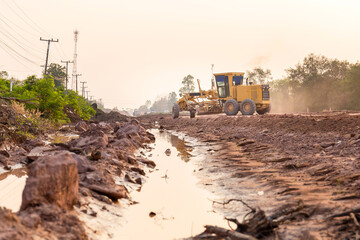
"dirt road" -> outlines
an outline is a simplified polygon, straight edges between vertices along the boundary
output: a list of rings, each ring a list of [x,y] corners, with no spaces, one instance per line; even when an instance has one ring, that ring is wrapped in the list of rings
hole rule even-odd
[[[161,128],[183,132],[202,141],[207,142],[209,147],[208,151],[212,153],[214,157],[204,162],[198,173],[205,187],[215,193],[221,191],[221,195],[226,197],[224,201],[231,199],[241,199],[253,207],[258,207],[264,210],[267,216],[276,214],[289,207],[301,205],[301,211],[285,219],[270,237],[277,236],[281,239],[354,239],[359,229],[356,220],[360,220],[356,214],[351,217],[348,213],[341,217],[330,216],[359,208],[360,188],[360,113],[323,113],[305,115],[281,114],[230,117],[221,115],[203,116],[192,119],[184,116],[173,120],[170,115],[159,115],[147,116],[139,118],[143,124],[151,128],[157,120]],[[226,217],[235,217],[240,221],[248,209],[240,203],[235,201],[228,204],[215,204],[217,211],[221,211]]]

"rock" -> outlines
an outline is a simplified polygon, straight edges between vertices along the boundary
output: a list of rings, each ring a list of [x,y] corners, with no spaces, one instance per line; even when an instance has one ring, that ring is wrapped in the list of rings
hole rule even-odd
[[[87,129],[88,131],[88,125],[83,121],[78,122],[75,126],[75,131],[82,132],[86,131]]]
[[[137,148],[133,142],[130,139],[126,138],[121,138],[123,139],[119,139],[113,140],[115,141],[110,144],[111,147],[116,147],[121,150],[131,151],[129,152],[131,152],[136,150]]]
[[[314,149],[315,149],[319,151],[323,151],[323,147],[319,144],[315,144],[313,145]]]
[[[100,194],[104,195],[115,201],[122,198],[127,198],[128,196],[126,188],[124,186],[120,186],[116,185],[116,187],[112,189],[109,188],[105,186],[91,185],[90,185],[86,187],[90,188],[89,189],[99,194]]]
[[[96,161],[101,159],[102,158],[102,154],[99,150],[95,150],[91,152],[91,160],[95,160]]]
[[[172,155],[171,154],[171,150],[170,149],[166,149],[165,154],[168,156]]]
[[[137,159],[140,163],[141,162],[145,164],[149,167],[154,168],[156,166],[155,162],[144,158],[139,158]]]
[[[21,218],[21,223],[25,226],[29,228],[37,228],[37,226],[41,223],[41,219],[39,215],[35,213],[31,213],[33,214],[25,215]]]
[[[255,141],[251,140],[247,140],[245,141],[240,142],[236,145],[240,146],[244,146],[249,145],[255,143]]]
[[[1,162],[4,166],[5,171],[6,170],[10,170],[12,168],[8,165],[9,163],[9,158],[5,156],[0,154],[0,164]]]
[[[327,148],[335,145],[335,143],[333,142],[324,142],[326,143],[322,143],[319,145],[323,148]]]
[[[141,169],[137,167],[132,167],[131,170],[140,174],[144,176],[145,176],[145,174],[144,170]]]
[[[4,150],[0,150],[0,155],[2,155],[8,158],[10,157],[10,155],[8,151]]]
[[[141,185],[142,184],[142,180],[139,176],[135,181],[137,184]]]
[[[132,156],[130,154],[129,157],[128,155],[126,159],[128,163],[132,165],[136,165],[137,163],[136,159]]]
[[[78,175],[77,162],[71,153],[67,152],[63,152],[56,155],[44,156],[37,158],[39,159],[29,165],[29,175],[23,192],[22,199],[21,210],[23,210],[30,206],[46,203],[54,204],[64,209],[72,209],[73,205],[77,202],[78,190],[78,183],[79,179]]]
[[[91,165],[87,158],[81,155],[76,155],[78,154],[71,153],[71,156],[76,160],[77,164],[77,169],[79,174],[89,172],[95,171],[96,169],[95,167]]]
[[[128,174],[125,175],[125,180],[131,183],[134,183],[135,185],[136,181]]]
[[[28,160],[32,162],[33,161],[37,160],[39,157],[51,155],[50,151],[54,151],[56,149],[50,146],[40,146],[38,147],[33,148],[27,156]]]
[[[23,148],[28,152],[30,152],[33,148],[43,146],[46,144],[44,142],[38,139],[33,140],[29,139],[27,139],[22,145]]]
[[[28,232],[28,231],[21,223],[18,217],[10,210],[3,207],[0,207],[0,239],[2,240],[15,239],[13,240],[28,239],[33,239],[32,234]]]
[[[108,142],[108,136],[101,130],[97,128],[93,129],[91,129],[87,131],[82,133],[78,139],[74,139],[69,143],[75,148],[79,148],[83,149],[88,152],[92,150],[93,149],[103,149],[107,146]]]

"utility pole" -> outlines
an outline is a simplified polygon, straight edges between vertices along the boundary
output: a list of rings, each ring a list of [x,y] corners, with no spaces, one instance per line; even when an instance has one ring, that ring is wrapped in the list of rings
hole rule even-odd
[[[77,75],[77,44],[79,31],[77,30],[75,30],[74,33],[74,39],[75,45],[74,49],[73,66],[73,71],[72,76]],[[73,78],[72,81],[71,88],[74,89],[75,85],[74,80]],[[77,90],[77,81],[76,83],[76,92]]]
[[[50,43],[53,42],[59,42],[58,38],[57,40],[51,39],[44,39],[40,37],[40,41],[47,41],[48,43],[47,52],[45,66],[44,75],[46,75],[47,71],[48,59],[49,53]]]
[[[91,91],[86,91],[86,99],[89,100],[89,94],[87,94]]]
[[[85,88],[87,88],[83,85],[87,82],[83,81],[82,83],[80,80],[80,82],[82,85],[82,97],[86,98],[85,97]]]
[[[73,74],[73,78],[75,75],[76,81],[76,91],[78,94],[78,76],[81,76],[81,74],[75,74],[74,76]]]
[[[73,63],[73,61],[68,61],[70,60],[66,61],[61,60],[62,63],[66,63],[66,96],[68,92],[68,65],[69,63]]]

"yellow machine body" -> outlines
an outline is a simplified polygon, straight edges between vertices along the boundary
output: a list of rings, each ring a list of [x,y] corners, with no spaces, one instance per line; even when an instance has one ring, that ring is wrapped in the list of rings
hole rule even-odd
[[[239,103],[246,99],[250,99],[254,101],[256,105],[256,110],[261,110],[266,108],[270,105],[269,86],[267,85],[252,85],[252,83],[249,83],[244,80],[244,72],[227,72],[225,73],[220,73],[214,74],[216,81],[218,92],[218,97],[224,102],[229,99],[235,99]]]
[[[240,109],[243,115],[252,115],[255,111],[259,114],[264,114],[270,112],[270,102],[269,85],[254,85],[246,80],[244,80],[244,72],[227,72],[225,73],[220,73],[214,74],[216,82],[217,89],[213,89],[206,91],[202,90],[198,79],[199,92],[189,93],[183,95],[173,107],[173,117],[175,118],[179,117],[179,111],[190,111],[190,117],[195,117],[195,113],[201,114],[225,112],[228,115],[236,115]]]

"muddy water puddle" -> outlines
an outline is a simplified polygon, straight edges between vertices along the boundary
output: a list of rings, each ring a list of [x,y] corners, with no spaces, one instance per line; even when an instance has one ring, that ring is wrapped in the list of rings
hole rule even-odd
[[[19,211],[21,205],[23,188],[24,189],[27,177],[27,173],[26,168],[19,164],[18,165],[12,166],[12,170],[8,171],[2,170],[0,172],[0,206],[10,209],[14,212]]]
[[[156,140],[153,151],[148,154],[148,158],[154,161],[157,165],[154,172],[148,174],[149,178],[140,191],[131,193],[133,200],[140,203],[130,207],[124,214],[126,221],[122,228],[115,236],[116,239],[143,239],[147,238],[156,239],[176,239],[191,236],[203,232],[205,224],[211,224],[215,225],[226,226],[223,217],[213,212],[211,199],[212,195],[197,184],[199,180],[194,174],[197,168],[194,162],[202,160],[204,156],[200,154],[200,149],[194,148],[190,142],[186,142],[175,136],[166,132],[161,132],[154,130]]]
[[[97,201],[93,201],[90,205],[92,209],[97,212],[97,218],[82,215],[83,219],[92,231],[96,233],[93,239],[124,239],[128,240],[137,239],[180,239],[202,233],[206,224],[227,227],[227,223],[221,215],[214,212],[211,199],[215,198],[210,192],[200,187],[199,180],[195,175],[193,171],[198,171],[197,163],[209,157],[207,151],[198,146],[196,142],[186,142],[179,137],[167,132],[161,132],[157,130],[150,131],[155,135],[156,142],[151,144],[152,150],[148,151],[140,150],[145,152],[145,156],[156,163],[155,169],[148,169],[141,188],[139,190],[139,185],[131,184],[126,185],[131,192],[131,203],[128,207],[124,208],[120,206],[113,205],[101,212],[102,204]],[[129,204],[129,200],[121,200],[120,205]]]

